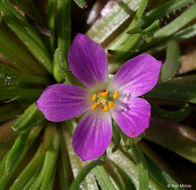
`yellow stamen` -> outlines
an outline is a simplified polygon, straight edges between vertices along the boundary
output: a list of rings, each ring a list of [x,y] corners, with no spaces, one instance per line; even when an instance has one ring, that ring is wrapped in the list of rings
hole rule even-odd
[[[103,91],[105,92],[101,92],[100,95],[104,97],[108,94],[108,91]]]
[[[96,101],[92,106],[91,109],[94,110],[96,109],[97,105]]]
[[[97,98],[97,94],[93,94],[92,99],[92,101],[95,101]]]
[[[109,105],[109,109],[113,109],[114,107],[114,102],[110,101],[108,107]]]
[[[117,91],[116,90],[113,96],[113,99],[115,99],[119,96],[119,92]]]
[[[108,110],[108,106],[105,106],[103,109],[104,112],[107,112]]]

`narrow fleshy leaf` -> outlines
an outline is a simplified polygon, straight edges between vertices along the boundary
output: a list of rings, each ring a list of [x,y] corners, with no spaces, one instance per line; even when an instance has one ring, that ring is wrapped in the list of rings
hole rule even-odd
[[[63,82],[65,79],[68,84],[68,80],[67,71],[69,70],[68,65],[66,61],[65,56],[63,53],[64,52],[59,49],[61,48],[57,48],[55,51],[54,56],[54,62],[53,73],[54,77],[58,83]]]
[[[124,190],[126,189],[126,186],[122,177],[119,173],[114,164],[111,160],[108,159],[108,156],[105,164],[104,167],[108,173],[116,183],[119,188],[119,189]]]
[[[148,2],[148,0],[141,0],[139,7],[132,21],[130,26],[128,27],[131,28],[132,28],[136,26],[138,21],[142,16],[147,6]]]
[[[128,175],[132,182],[131,188],[133,185],[133,190],[135,189],[139,189],[139,183],[138,172],[136,163],[133,158],[133,155],[130,155],[130,152],[125,153],[125,152],[119,149],[116,152],[112,153],[110,152],[111,148],[110,146],[108,152],[109,152],[108,157],[113,161],[115,165],[117,165]],[[151,178],[149,178],[149,189],[152,190],[163,190],[163,187]],[[131,183],[130,181],[127,183]]]
[[[95,160],[93,161],[88,164],[83,168],[82,168],[80,172],[74,180],[71,185],[69,189],[71,190],[75,190],[79,189],[80,184],[92,169],[99,165],[103,165],[105,163],[101,160]]]
[[[40,123],[44,120],[44,117],[42,113],[38,110],[36,105],[34,104],[31,105],[27,108],[23,114],[16,122],[12,127],[13,130],[16,131],[20,131],[24,130],[28,128],[30,128]]]
[[[95,175],[98,182],[102,189],[107,190],[116,190],[115,186],[114,186],[109,177],[109,176],[104,168],[105,167],[99,166],[93,169],[94,176]]]
[[[151,25],[144,29],[144,33],[149,34],[153,33],[154,35],[154,32],[158,30],[159,29],[161,24],[160,22],[161,21],[157,19],[157,20],[154,21]]]
[[[124,33],[121,33],[113,42],[106,47],[108,49],[114,50],[117,52],[117,56],[114,57],[110,62],[111,64],[120,63],[121,63],[136,55],[138,55],[138,50],[144,50],[140,52],[142,52],[146,51],[148,49],[149,45],[150,44],[145,44],[140,42],[139,40],[143,38],[142,34],[135,34],[131,36],[128,35]],[[165,15],[166,15],[177,9],[182,7],[190,3],[192,3],[192,0],[180,0],[182,1],[175,0],[171,0],[160,6],[145,14],[145,16],[140,19],[135,27],[139,27],[144,28],[148,26],[153,23],[155,19],[159,19]],[[173,24],[170,29],[170,34],[167,35],[167,37],[176,32],[187,23],[194,18],[194,8],[187,13],[190,14],[188,19],[185,18],[187,14],[183,15],[180,15],[184,18],[183,22],[177,25]],[[156,32],[155,33],[154,37],[156,37],[156,33],[157,35],[161,29]],[[166,31],[161,34],[166,35],[167,31]],[[128,26],[127,30],[131,29]],[[150,47],[152,43],[151,41],[150,45]],[[177,20],[180,22],[180,19]]]
[[[150,97],[154,97],[159,98],[172,100],[185,102],[196,103],[196,89],[195,85],[187,84],[182,84],[171,82],[166,82],[158,85],[150,92],[145,95],[145,96]]]
[[[54,52],[55,46],[55,24],[56,14],[57,0],[49,0],[48,3],[48,26],[51,32],[51,36],[52,35],[49,40],[50,42],[50,48],[52,53]]]
[[[180,50],[177,43],[172,41],[168,43],[167,47],[166,60],[162,67],[160,74],[160,80],[163,82],[165,82],[171,79],[176,73],[179,67],[180,63]]]
[[[15,142],[11,150],[10,151],[6,160],[5,166],[6,170],[6,173],[9,173],[10,171],[16,163],[18,159],[24,151],[26,143],[27,142],[30,131],[29,130],[27,131],[22,132]]]
[[[57,47],[62,51],[65,58],[67,59],[68,53],[69,48],[71,43],[71,0],[63,0],[61,1],[57,1],[57,35]],[[83,0],[78,0],[81,1]]]
[[[65,190],[69,188],[70,185],[73,180],[73,175],[70,160],[68,152],[66,143],[65,142],[65,138],[67,137],[64,137],[63,133],[65,129],[63,129],[69,127],[67,126],[61,125],[61,131],[60,135],[61,139],[60,146],[60,163],[59,161],[57,171],[59,175],[58,175],[60,179],[60,186],[61,190]]]
[[[154,34],[154,32],[160,28],[160,21],[159,20],[155,20],[152,24],[143,30],[142,31],[141,27],[137,27],[129,30],[126,32],[129,34],[135,34],[139,33],[148,34]]]
[[[163,27],[155,33],[154,38],[158,39],[156,40],[161,40],[167,37],[168,37],[176,32],[180,29],[182,28],[189,23],[195,18],[196,18],[196,15],[194,14],[196,11],[196,5],[194,5],[196,4],[192,5],[189,9],[184,12],[179,16],[171,22],[165,26]]]
[[[44,44],[41,40],[35,29],[29,24],[28,23],[24,17],[10,4],[8,0],[2,0],[0,3],[0,8],[3,13],[3,17],[6,23],[13,32],[23,41],[26,46],[40,63],[41,64],[49,71],[47,72],[52,72],[52,65],[49,53]],[[15,15],[19,21],[19,23],[16,23],[15,20]]]
[[[143,31],[140,27],[136,27],[127,31],[127,34],[132,34],[130,35],[134,34],[143,33]]]
[[[13,176],[14,172],[18,166],[23,157],[34,141],[40,133],[42,129],[42,126],[37,126],[33,128],[30,133],[26,143],[25,146],[25,147],[21,153],[22,154],[18,154],[18,158],[17,156],[16,161],[15,163],[9,172],[10,173],[6,173],[6,167],[5,163],[7,158],[8,158],[8,153],[7,156],[6,154],[4,158],[0,163],[0,169],[3,175],[0,176],[0,189],[3,190],[9,181],[12,176]]]
[[[21,74],[17,71],[10,67],[4,64],[0,64],[0,87],[2,88],[13,87],[24,86],[24,84],[33,83],[43,84],[47,85],[49,84],[49,80],[43,77],[36,76],[32,75],[27,75]]]
[[[172,179],[167,173],[156,165],[150,158],[145,155],[146,164],[148,168],[149,174],[153,176],[152,177],[160,183],[166,189],[169,187],[169,189],[177,190],[181,190],[183,189],[179,186],[177,182]],[[168,186],[171,185],[171,187]]]
[[[195,84],[196,82],[196,75],[194,74],[191,74],[187,75],[175,77],[170,81],[172,82],[182,84]],[[192,58],[194,58],[193,56]]]
[[[152,141],[172,151],[185,158],[194,163],[196,163],[196,130],[192,128],[189,126],[181,124],[174,122],[164,120],[164,119],[153,117],[151,120],[151,125],[145,136],[148,140]]]
[[[41,185],[40,190],[48,190],[48,186],[52,180],[52,178],[55,172],[56,168],[55,168],[57,163],[57,159],[59,151],[60,143],[60,136],[58,131],[56,130],[54,130],[54,133],[52,141],[51,146],[49,146],[47,153],[46,151],[45,159],[44,161],[42,170],[40,174],[41,174],[43,170],[43,179]]]
[[[141,1],[139,0],[126,0],[126,3],[121,1],[120,2],[118,1],[113,2],[109,1],[108,2],[105,6],[102,11],[105,14],[97,20],[87,32],[86,35],[90,37],[93,40],[100,44],[106,45],[103,43],[106,42],[109,36],[115,32],[117,28],[118,28],[122,27],[123,23],[125,23],[129,18],[133,16],[134,13],[138,8]],[[126,37],[128,36],[124,31],[123,33],[124,35],[122,36]],[[112,9],[110,8],[111,4],[113,6]],[[106,48],[109,49],[111,48],[108,47]],[[113,45],[112,48],[113,50]]]
[[[87,8],[87,4],[85,0],[74,0],[74,1],[79,7],[83,9],[86,8]]]
[[[10,189],[11,190],[15,190],[22,189],[28,186],[28,182],[32,180],[34,175],[37,171],[37,168],[41,168],[42,164],[44,160],[45,152],[48,151],[49,147],[51,147],[52,142],[53,140],[53,136],[55,132],[55,131],[54,127],[50,126],[47,126],[44,132],[43,138],[43,142],[40,145],[37,151],[32,159],[25,168],[22,172],[16,179]]]
[[[35,173],[36,173],[37,168],[41,167],[41,163],[42,163],[44,159],[44,155],[45,153],[43,147],[43,143],[39,148],[35,154],[33,158],[25,168],[22,172],[16,179],[13,184],[10,188],[10,190],[15,190],[24,189],[24,188],[28,182],[29,181],[30,181],[34,174]]]
[[[0,88],[0,100],[11,101],[16,100],[20,100],[24,102],[31,103],[35,101],[40,95],[42,93],[43,89],[39,89],[25,88],[17,88],[13,87],[11,88],[6,88],[4,89]]]
[[[22,114],[24,110],[23,106],[20,104],[15,102],[11,102],[11,103],[3,105],[0,108],[0,113],[1,117],[0,118],[0,122],[4,122],[14,118],[17,118],[19,114]]]
[[[189,104],[187,104],[178,110],[176,111],[167,111],[161,108],[155,104],[151,102],[150,101],[151,106],[151,110],[152,114],[163,118],[167,120],[176,121],[181,121],[185,119],[190,115],[191,111]]]
[[[122,178],[126,187],[126,189],[135,190],[136,190],[136,188],[132,180],[126,172],[127,171],[123,170],[120,166],[119,168],[119,165],[118,165],[113,162],[113,163],[121,176],[122,176]],[[110,161],[112,162],[111,159]]]
[[[195,2],[195,0],[171,0],[166,2],[160,6],[157,7],[152,10],[151,10],[145,14],[143,18],[139,21],[138,25],[144,27],[148,26],[151,23],[156,19],[159,19],[166,15],[170,14],[172,12],[185,6],[190,4],[191,3]]]
[[[192,37],[196,35],[196,24],[192,25],[188,27],[187,27],[184,29],[178,32],[173,36],[173,40],[181,41]]]
[[[4,57],[6,57],[9,62],[9,66],[10,65],[14,68],[15,68],[19,71],[24,74],[35,74],[43,76],[48,74],[46,70],[38,63],[24,46],[20,40],[18,40],[17,36],[4,24],[2,23],[0,26],[0,52],[2,53]],[[28,62],[26,61],[27,59],[28,61]]]
[[[35,181],[32,185],[31,188],[34,189],[40,188],[40,190],[46,190],[50,187],[47,186],[49,185],[51,180],[52,180],[53,174],[55,172],[56,162],[58,154],[60,142],[60,136],[58,131],[54,127],[50,128],[54,131],[53,136],[51,140],[51,142],[45,155],[44,161],[42,166],[41,171],[38,176],[37,176]]]
[[[138,174],[139,184],[139,189],[142,190],[144,189],[147,190],[149,189],[149,177],[148,170],[145,159],[144,155],[142,151],[138,145],[134,145],[133,147],[132,145],[132,150],[136,159],[137,163]]]
[[[41,171],[42,167],[41,168],[42,165],[39,166],[41,167],[36,168],[35,172],[34,173],[29,180],[23,189],[24,190],[29,190],[35,182],[37,178],[37,175],[38,177]]]

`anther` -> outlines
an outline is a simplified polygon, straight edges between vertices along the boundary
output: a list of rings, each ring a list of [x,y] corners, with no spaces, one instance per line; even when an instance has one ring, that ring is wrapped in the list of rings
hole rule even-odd
[[[109,105],[109,109],[113,109],[114,107],[114,102],[110,101],[108,107]]]
[[[92,106],[91,109],[94,110],[96,109],[97,105],[96,101]]]
[[[108,94],[108,93],[107,89],[106,91],[100,92],[100,95],[104,97]]]
[[[97,98],[97,94],[93,94],[92,99],[92,101],[95,101]]]
[[[107,112],[108,110],[108,106],[105,106],[103,109],[104,112]]]
[[[115,91],[114,95],[113,96],[114,101],[119,95],[118,91]]]

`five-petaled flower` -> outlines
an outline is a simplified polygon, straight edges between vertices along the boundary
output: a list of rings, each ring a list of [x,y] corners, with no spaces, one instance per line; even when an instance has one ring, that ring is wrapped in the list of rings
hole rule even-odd
[[[50,121],[59,122],[77,117],[84,113],[85,113],[80,121],[73,135],[73,147],[78,156],[84,161],[94,159],[103,154],[110,143],[112,138],[112,120],[113,118],[124,134],[130,137],[136,137],[145,131],[145,129],[149,127],[150,113],[151,106],[146,100],[139,97],[152,89],[157,83],[161,67],[161,62],[157,60],[149,54],[142,54],[126,62],[118,71],[111,81],[108,80],[108,68],[107,57],[104,50],[101,46],[82,34],[77,34],[70,48],[68,58],[69,66],[72,72],[75,76],[86,88],[70,84],[56,84],[48,87],[42,94],[36,103],[38,108],[45,116]]]

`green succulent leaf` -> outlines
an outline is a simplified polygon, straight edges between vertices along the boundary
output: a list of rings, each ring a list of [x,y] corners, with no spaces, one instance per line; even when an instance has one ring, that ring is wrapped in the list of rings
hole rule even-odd
[[[53,126],[47,126],[44,133],[43,140],[33,158],[25,168],[22,172],[17,178],[11,187],[10,190],[28,189],[29,187],[29,190],[34,183],[37,177],[41,170],[44,159],[46,155],[46,152],[51,149],[52,144],[54,143],[53,140],[53,136],[56,132],[56,131]],[[51,164],[50,167],[52,167]],[[38,169],[39,168],[41,169]]]
[[[55,24],[56,14],[57,0],[49,0],[48,3],[48,26],[51,32],[51,36],[49,40],[50,42],[50,46],[51,51],[52,55],[55,49]]]
[[[152,118],[151,123],[151,125],[148,130],[145,137],[146,138],[168,149],[189,160],[194,163],[196,163],[196,142],[196,130],[190,127],[189,126],[174,122],[164,120],[160,118],[156,118]]]
[[[158,84],[154,89],[145,95],[146,97],[150,97],[166,99],[178,101],[185,102],[196,103],[196,87],[195,85],[187,84],[182,84],[171,82],[166,82],[164,83]]]
[[[30,131],[26,131],[22,132],[15,142],[11,150],[10,151],[6,160],[5,166],[6,170],[6,174],[7,172],[8,174],[13,167],[17,161],[18,159],[24,151],[25,145],[27,141]]]
[[[136,188],[132,180],[126,172],[127,171],[125,171],[120,167],[118,167],[120,166],[116,164],[110,160],[110,162],[112,162],[115,166],[119,173],[121,175],[125,185],[126,189],[135,190],[136,190]]]
[[[138,145],[134,145],[133,147],[132,145],[132,150],[136,159],[137,163],[139,183],[139,189],[141,190],[145,189],[148,190],[149,188],[149,178],[148,169],[146,163],[146,161],[144,155],[142,151]]]
[[[195,18],[196,18],[195,11],[196,13],[196,4],[194,5],[192,5],[189,9],[184,12],[170,23],[163,27],[159,30],[156,32],[154,36],[156,40],[160,40],[165,38],[173,34],[178,31],[178,30],[182,28],[189,23]]]
[[[44,90],[42,89],[37,89],[23,88],[19,88],[11,87],[9,88],[0,88],[0,100],[2,100],[6,102],[10,102],[16,100],[28,103],[31,103],[38,99],[38,98],[42,92]]]
[[[44,161],[42,170],[39,177],[43,177],[42,182],[40,188],[42,190],[47,190],[49,188],[50,182],[51,182],[56,169],[56,163],[59,151],[60,143],[60,137],[59,132],[55,128],[53,135],[51,146],[49,146],[47,153],[46,151],[45,159]],[[36,182],[35,183],[36,185]]]
[[[171,189],[178,190],[182,190],[182,189],[178,184],[178,183],[171,178],[167,173],[154,163],[150,158],[145,155],[145,158],[146,162],[149,172],[149,173],[156,181],[162,185],[164,189]]]
[[[15,87],[19,86],[20,87],[25,85],[23,84],[34,83],[43,84],[48,85],[49,84],[49,80],[43,77],[36,76],[32,75],[27,75],[21,74],[17,71],[10,67],[4,64],[0,64],[0,88],[6,87],[4,88],[11,87]]]
[[[67,81],[68,80],[68,76],[69,77],[67,73],[69,70],[68,65],[62,50],[59,48],[58,47],[55,51],[54,58],[54,62],[53,73],[56,80],[56,81],[60,83],[60,82],[64,82],[66,78]]]
[[[39,62],[51,73],[52,71],[52,65],[50,56],[47,49],[42,41],[36,31],[18,11],[10,4],[8,0],[2,0],[0,3],[0,9],[3,13],[3,17],[6,23],[9,27],[19,38],[26,46]]]
[[[151,110],[154,115],[158,116],[167,120],[176,121],[181,121],[185,119],[190,115],[191,111],[189,104],[187,104],[181,108],[177,111],[167,111],[163,109],[162,109],[158,106],[155,104],[151,102],[150,101],[151,106]]]
[[[132,28],[136,26],[139,19],[142,17],[145,10],[147,6],[148,2],[148,0],[141,0],[139,7],[133,19],[129,28]]]
[[[79,7],[83,9],[86,8],[87,8],[87,4],[85,0],[74,0],[74,1]]]
[[[20,131],[28,129],[34,126],[39,124],[40,123],[44,120],[44,116],[38,109],[35,103],[33,104],[32,104],[26,109],[24,113],[16,122],[12,127],[13,130],[16,131]]]
[[[57,172],[58,172],[60,180],[60,186],[61,190],[65,190],[69,188],[70,185],[72,180],[73,180],[73,176],[72,169],[70,163],[70,159],[68,153],[67,147],[65,143],[65,140],[63,135],[63,131],[65,126],[61,125],[60,134],[61,139],[60,146],[60,161]]]
[[[152,10],[151,10],[144,15],[138,23],[138,26],[143,27],[145,27],[152,23],[153,21],[157,19],[161,19],[162,17],[171,13],[176,10],[186,6],[187,5],[188,5],[195,2],[195,0],[170,0],[165,3],[157,7]]]
[[[67,59],[69,47],[71,43],[71,0],[63,0],[61,1],[57,1],[57,14],[58,24],[57,22],[58,28],[57,46],[61,50],[65,58]],[[78,4],[79,2],[81,6],[85,6],[81,3],[86,1],[81,0],[77,0]]]
[[[0,169],[2,173],[2,174],[0,177],[0,190],[4,190],[4,189],[8,183],[10,179],[13,175],[23,157],[34,141],[40,133],[42,129],[42,126],[36,126],[31,130],[29,134],[24,147],[22,148],[23,150],[16,154],[16,157],[13,156],[9,158],[9,153],[5,155],[3,160],[0,163]],[[21,141],[17,140],[16,141],[15,145],[12,150],[15,149],[15,150],[19,148],[22,146]],[[14,163],[13,161],[11,165],[7,164],[7,159],[11,161],[14,159]],[[5,172],[7,171],[7,167],[5,166],[7,166],[10,168],[9,172]],[[19,136],[18,139],[21,139],[21,136]],[[24,136],[26,132],[24,132],[23,134]],[[23,139],[27,139],[25,138],[23,136]],[[12,166],[13,167],[10,167],[8,166]]]
[[[97,166],[97,167],[93,169],[93,173],[95,174],[96,178],[98,181],[98,182],[102,189],[109,190],[116,190],[115,186],[114,186],[109,177],[109,176],[103,166]]]
[[[160,80],[163,82],[165,82],[171,79],[176,73],[179,67],[180,63],[180,50],[177,43],[172,41],[168,43],[167,47],[166,60],[162,67],[160,74]]]
[[[93,161],[88,164],[83,168],[81,170],[77,177],[75,178],[70,187],[70,190],[76,190],[78,189],[80,184],[89,172],[94,168],[99,165],[103,165],[105,163],[101,160],[95,160]]]
[[[1,106],[0,109],[0,113],[1,117],[0,118],[0,122],[4,122],[17,117],[17,115],[22,114],[24,109],[23,110],[23,106],[19,103],[15,102],[11,102]]]

